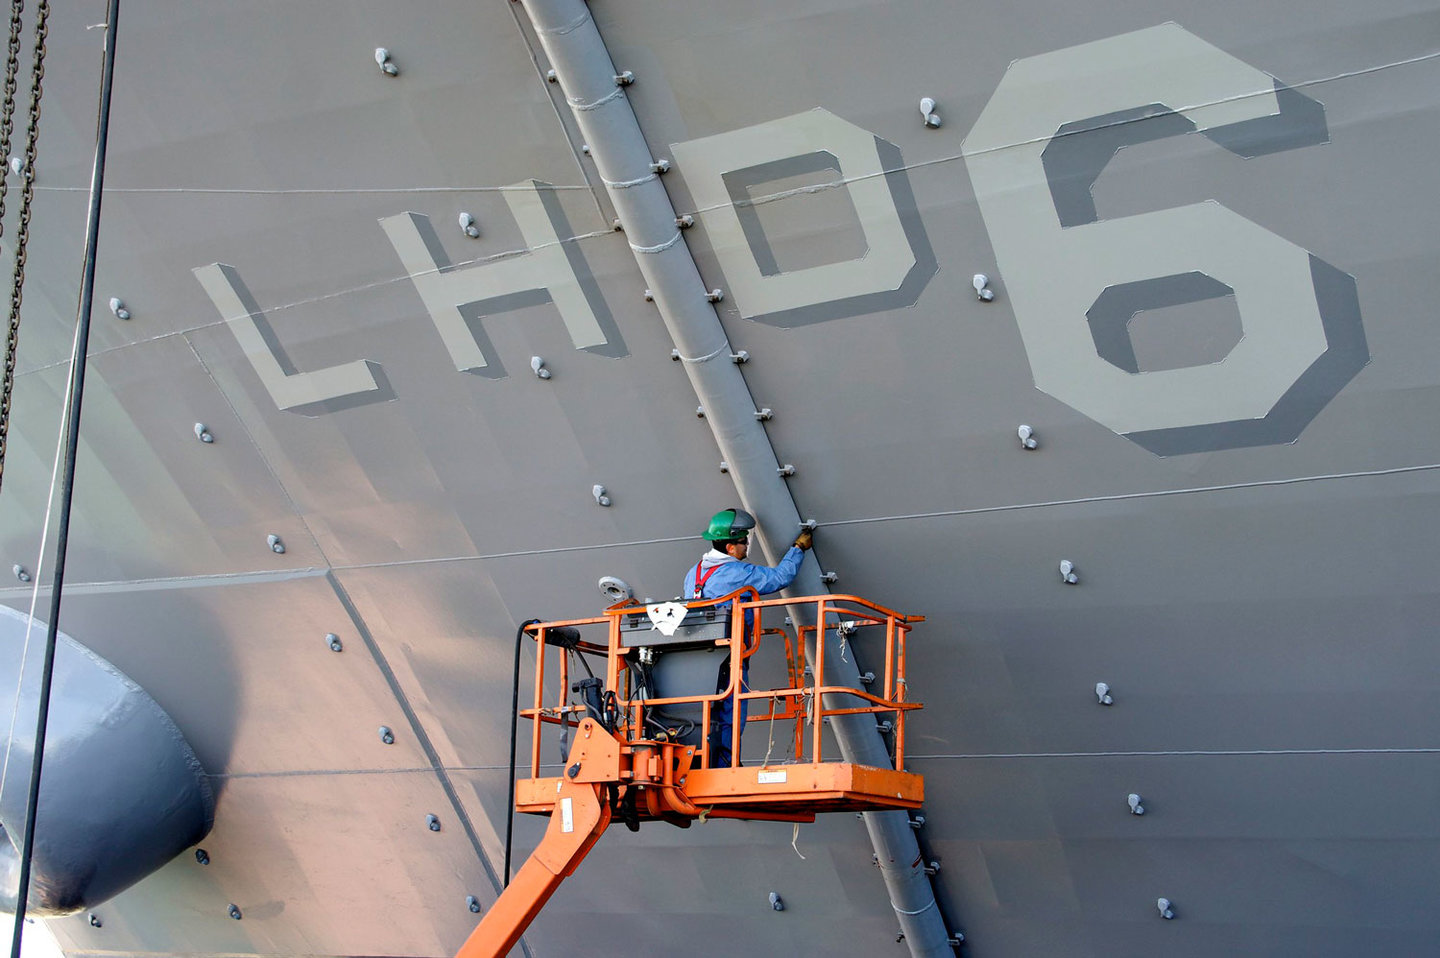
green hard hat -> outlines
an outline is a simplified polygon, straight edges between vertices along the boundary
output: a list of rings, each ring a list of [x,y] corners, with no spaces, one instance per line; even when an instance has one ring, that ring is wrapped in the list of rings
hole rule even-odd
[[[702,538],[714,542],[725,542],[745,538],[756,525],[754,517],[744,510],[733,508],[720,511],[713,516]]]

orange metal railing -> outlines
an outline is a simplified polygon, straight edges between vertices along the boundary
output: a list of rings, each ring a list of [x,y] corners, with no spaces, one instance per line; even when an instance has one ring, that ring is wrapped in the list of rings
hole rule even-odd
[[[604,689],[614,695],[614,731],[625,741],[655,741],[656,736],[647,732],[646,714],[667,706],[692,706],[700,709],[697,768],[712,768],[710,725],[721,702],[729,699],[734,720],[728,745],[731,767],[739,767],[742,702],[767,703],[767,711],[748,715],[748,724],[793,722],[792,741],[775,760],[781,763],[817,763],[825,761],[822,727],[831,716],[869,714],[892,722],[894,768],[904,771],[906,713],[922,705],[909,701],[905,675],[907,633],[923,616],[904,615],[852,594],[763,599],[751,588],[718,599],[686,603],[686,609],[729,609],[730,636],[712,640],[716,649],[728,647],[731,662],[729,687],[715,693],[660,698],[648,696],[636,681],[635,665],[649,631],[622,630],[622,623],[647,616],[644,604],[617,603],[599,617],[542,623],[527,629],[538,642],[533,705],[519,714],[533,721],[530,776],[540,778],[543,731],[547,726],[574,729],[587,714],[586,704],[573,700],[571,655],[546,656],[547,649],[557,649],[557,629],[576,629],[581,635],[573,650],[580,655],[605,656]],[[884,631],[883,666],[867,689],[827,683],[827,659],[835,655],[855,657],[850,640],[863,630]],[[782,645],[785,663],[783,685],[771,688],[744,688],[740,680],[744,670],[734,665],[752,657],[766,643]],[[787,629],[763,627],[765,611],[781,605],[809,620],[794,636]],[[807,644],[815,649],[814,662],[808,661]],[[751,675],[752,687],[765,676]]]

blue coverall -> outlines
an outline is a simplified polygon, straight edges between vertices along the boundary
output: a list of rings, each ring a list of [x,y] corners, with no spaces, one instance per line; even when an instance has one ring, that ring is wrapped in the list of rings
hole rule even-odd
[[[794,580],[803,559],[804,551],[793,545],[774,569],[726,556],[724,560],[715,559],[717,552],[713,550],[687,572],[681,595],[688,601],[718,598],[745,587],[753,587],[763,596],[785,589]],[[718,734],[712,745],[711,767],[727,767],[731,764],[730,745],[733,724],[732,699],[726,698],[717,705]],[[742,667],[741,688],[748,691],[748,660]],[[742,733],[748,712],[748,700],[742,700],[740,721]],[[753,613],[747,613],[745,631],[747,638],[751,629]],[[696,596],[697,580],[700,584],[700,596]]]

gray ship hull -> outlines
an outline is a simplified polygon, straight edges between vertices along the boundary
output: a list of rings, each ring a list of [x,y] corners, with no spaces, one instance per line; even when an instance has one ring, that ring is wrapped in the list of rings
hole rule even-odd
[[[856,2],[712,4],[630,1],[592,8],[642,130],[699,271],[754,399],[800,516],[818,520],[816,559],[843,589],[928,618],[912,637],[909,761],[927,777],[922,848],[942,914],[975,956],[1419,955],[1440,952],[1436,651],[1440,337],[1435,336],[1440,8],[1395,0],[1366,5]],[[114,899],[48,925],[69,955],[451,955],[496,896],[503,849],[511,646],[518,621],[597,614],[602,574],[666,600],[701,552],[704,521],[738,494],[663,320],[568,100],[520,3],[133,4],[122,12],[88,389],[61,628],[142,685],[185,733],[217,793],[206,866],[187,853]],[[880,954],[904,948],[863,824],[846,814],[801,827],[732,821],[608,834],[526,934],[529,954]],[[78,283],[104,8],[92,0],[53,11],[15,403],[0,505],[0,563],[50,575],[40,553]],[[517,854],[535,845],[544,821],[517,822]],[[26,611],[31,591],[17,581],[0,601]]]

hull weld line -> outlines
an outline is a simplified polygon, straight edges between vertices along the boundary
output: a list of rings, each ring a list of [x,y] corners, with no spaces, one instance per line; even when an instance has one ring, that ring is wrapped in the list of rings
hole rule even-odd
[[[693,541],[694,535],[683,535],[671,537],[585,545],[567,546],[481,555],[452,556],[338,565],[332,567],[334,572],[458,562],[525,557],[597,550],[602,550]],[[0,591],[0,598],[5,594]]]
[[[466,193],[499,193],[516,191],[525,187],[482,185],[477,184],[453,186],[377,187],[289,188],[206,187],[202,186],[107,188],[107,193],[122,194],[221,194],[279,196],[302,195],[339,195],[362,194],[368,195]],[[65,193],[88,193],[88,187],[72,186],[37,186],[37,192]],[[547,189],[558,191],[591,191],[591,186],[584,184],[550,184]]]
[[[1430,471],[1440,469],[1440,463],[1376,470],[1306,476],[1202,487],[1193,487],[1080,498],[1008,504],[931,512],[830,520],[825,523],[826,527],[906,520],[913,520],[984,514],[1028,509],[1068,506],[1216,492],[1231,491],[1292,485],[1309,482],[1389,476]]]
[[[94,595],[243,584],[270,583],[324,576],[328,567],[306,567],[276,571],[205,574],[151,579],[64,584],[65,591],[70,594],[83,595]],[[0,593],[0,600],[29,595],[30,589],[2,589]],[[49,594],[51,586],[47,584],[40,589],[41,594]]]
[[[431,765],[432,770],[443,792],[450,803],[494,892],[498,896],[503,889],[468,813],[444,766],[425,728],[388,661],[369,629],[368,625],[346,590],[334,574],[330,572],[326,578],[336,598],[353,625],[365,647],[370,654],[407,722],[416,743]]]

